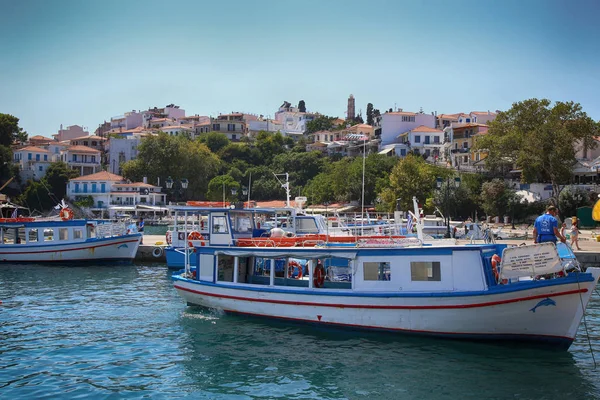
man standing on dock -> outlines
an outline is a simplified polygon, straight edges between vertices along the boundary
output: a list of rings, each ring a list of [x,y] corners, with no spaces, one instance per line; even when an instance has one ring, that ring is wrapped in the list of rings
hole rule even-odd
[[[548,206],[546,213],[538,217],[535,222],[533,231],[534,243],[552,242],[556,244],[557,238],[564,243],[567,239],[558,231],[558,221],[556,217],[558,211],[555,206]]]

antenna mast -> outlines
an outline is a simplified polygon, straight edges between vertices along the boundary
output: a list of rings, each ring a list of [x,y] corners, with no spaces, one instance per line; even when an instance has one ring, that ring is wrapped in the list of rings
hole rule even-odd
[[[275,174],[274,172],[274,175],[283,188],[286,190],[286,207],[291,208],[291,205],[290,200],[291,196],[289,184],[289,175],[288,173],[282,174]],[[285,183],[281,183],[283,182],[278,178],[278,175],[282,175],[281,176],[285,175]]]

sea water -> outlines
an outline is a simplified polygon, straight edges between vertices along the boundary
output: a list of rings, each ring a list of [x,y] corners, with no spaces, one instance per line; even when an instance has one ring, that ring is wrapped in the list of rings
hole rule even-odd
[[[221,314],[204,309],[187,307],[174,290],[165,265],[149,265],[68,267],[33,265],[0,265],[0,399],[82,398],[305,399],[600,399],[600,372],[595,368],[583,323],[576,341],[567,353],[523,347],[317,329],[313,326],[295,325]],[[596,357],[600,359],[600,299],[594,294],[587,316],[588,331]]]

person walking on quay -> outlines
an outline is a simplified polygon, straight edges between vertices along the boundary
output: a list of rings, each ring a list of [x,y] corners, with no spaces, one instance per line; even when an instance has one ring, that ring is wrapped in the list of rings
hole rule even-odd
[[[548,206],[546,212],[547,213],[541,215],[535,220],[533,232],[534,239],[534,243],[552,242],[556,244],[557,238],[563,243],[567,240],[565,238],[558,229],[558,221],[556,217],[558,213],[556,206]]]
[[[578,221],[579,221],[577,217],[572,217],[572,222],[570,238],[571,240],[571,247],[576,246],[577,251],[582,249],[579,246],[578,238],[579,234]]]
[[[142,234],[142,235],[141,239],[140,244],[143,244],[144,221],[143,217],[141,217],[138,224],[138,232]]]

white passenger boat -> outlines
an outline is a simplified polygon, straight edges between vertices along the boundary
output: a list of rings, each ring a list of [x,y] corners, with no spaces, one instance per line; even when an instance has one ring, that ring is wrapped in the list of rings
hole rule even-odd
[[[589,268],[586,273],[579,271],[574,254],[563,247],[561,255],[553,243],[516,247],[496,244],[425,246],[422,241],[375,243],[367,241],[356,244],[323,244],[311,247],[261,247],[236,245],[231,233],[235,228],[225,212],[214,210],[208,217],[210,238],[194,245],[196,262],[188,265],[183,273],[173,276],[175,288],[188,304],[212,308],[232,313],[304,322],[320,325],[466,339],[540,342],[566,350],[572,343],[593,290],[600,276],[600,268]]]
[[[92,261],[125,261],[129,262],[134,260],[142,236],[135,229],[124,224],[112,223],[107,221],[93,220],[35,220],[31,218],[6,218],[0,220],[0,262],[11,263],[19,262],[36,263],[58,262],[62,263]]]

